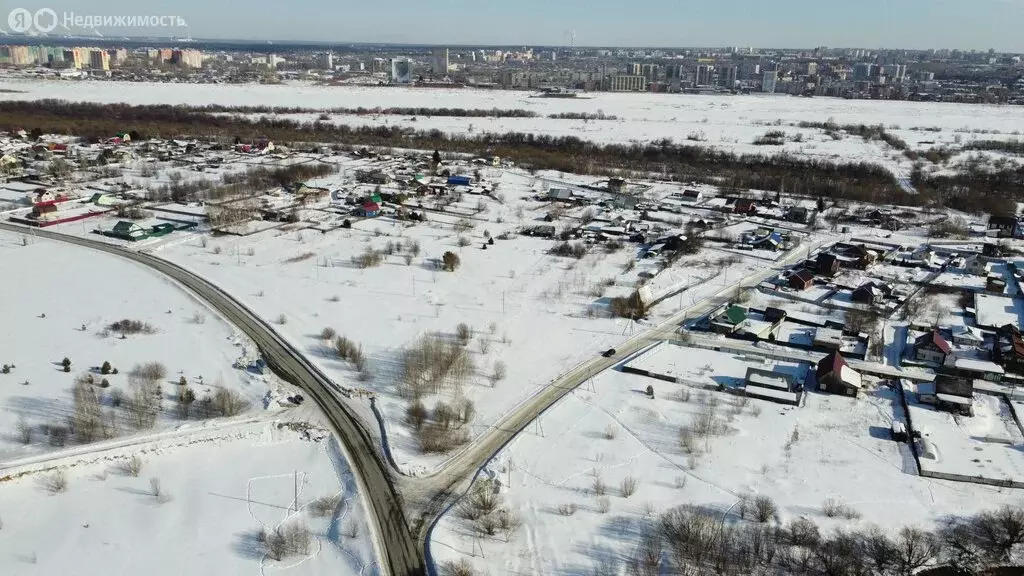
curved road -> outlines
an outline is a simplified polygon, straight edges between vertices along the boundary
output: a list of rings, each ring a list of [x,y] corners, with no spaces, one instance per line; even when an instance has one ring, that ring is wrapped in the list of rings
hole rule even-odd
[[[481,467],[542,413],[571,391],[595,375],[621,362],[654,342],[672,337],[681,322],[690,316],[703,314],[729,299],[729,295],[740,285],[755,285],[776,273],[779,268],[798,259],[806,248],[799,245],[767,268],[724,288],[720,293],[674,315],[665,321],[619,344],[613,357],[596,357],[570,370],[514,410],[448,461],[440,472],[427,477],[402,479],[403,489],[414,498],[407,504],[420,508],[421,513],[409,531],[403,500],[378,449],[378,443],[353,413],[333,395],[334,384],[299,351],[279,337],[271,327],[246,307],[218,287],[184,268],[147,254],[124,249],[104,242],[0,223],[0,229],[71,243],[124,257],[153,269],[174,279],[215,308],[256,343],[272,369],[286,380],[306,390],[330,420],[344,448],[376,526],[376,545],[379,557],[384,558],[385,570],[393,576],[421,575],[427,573],[428,537],[430,531],[447,506],[468,487]]]
[[[334,384],[299,351],[276,334],[273,329],[246,307],[218,287],[186,269],[144,253],[128,250],[103,242],[39,230],[29,230],[24,227],[0,223],[0,229],[77,245],[126,258],[155,270],[175,280],[219,312],[256,343],[268,364],[279,376],[306,391],[329,419],[350,463],[372,521],[378,555],[383,561],[382,571],[393,576],[417,576],[425,574],[425,562],[421,547],[408,529],[401,498],[377,449],[378,444],[345,405],[333,398]]]

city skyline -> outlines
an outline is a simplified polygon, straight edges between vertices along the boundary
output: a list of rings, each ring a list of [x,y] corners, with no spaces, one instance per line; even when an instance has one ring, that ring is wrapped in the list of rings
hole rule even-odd
[[[335,5],[322,0],[309,0],[303,7],[282,11],[280,5],[266,0],[251,0],[243,13],[225,3],[202,3],[192,0],[150,2],[144,9],[126,0],[107,0],[86,5],[41,1],[22,2],[20,7],[33,11],[48,7],[58,14],[112,16],[155,15],[180,17],[188,27],[107,27],[92,29],[58,27],[49,36],[162,37],[247,41],[435,45],[513,46],[522,45],[567,46],[575,40],[575,46],[662,48],[733,46],[764,48],[811,48],[817,46],[861,48],[995,50],[1001,52],[1024,52],[1024,39],[1017,33],[1016,24],[1024,14],[1024,3],[1005,0],[981,0],[969,3],[946,0],[906,0],[895,5],[885,0],[866,0],[852,10],[831,2],[784,0],[768,4],[754,0],[690,1],[644,0],[626,5],[599,0],[585,4],[582,0],[566,0],[552,7],[537,0],[523,0],[510,11],[480,13],[478,5],[464,0],[451,0],[444,6],[415,4],[408,0],[382,0],[371,5]]]

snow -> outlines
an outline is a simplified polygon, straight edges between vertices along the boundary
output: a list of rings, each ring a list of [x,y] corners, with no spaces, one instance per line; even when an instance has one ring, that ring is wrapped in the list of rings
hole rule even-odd
[[[505,447],[481,474],[500,482],[506,506],[523,514],[523,529],[506,544],[503,538],[472,537],[470,524],[452,511],[444,516],[433,533],[430,552],[439,561],[464,557],[491,573],[570,574],[591,573],[601,557],[629,558],[637,546],[636,531],[645,521],[647,505],[657,514],[681,504],[703,505],[721,513],[723,521],[739,522],[735,505],[740,494],[768,495],[778,503],[781,522],[806,515],[827,532],[834,528],[865,528],[873,524],[894,531],[905,525],[936,526],[947,515],[964,515],[1016,501],[1016,494],[989,487],[919,478],[908,446],[891,441],[889,429],[900,404],[889,389],[869,390],[856,399],[808,392],[805,407],[797,408],[754,399],[736,415],[738,397],[723,393],[692,391],[688,402],[678,400],[682,386],[610,369],[562,400]],[[687,455],[679,445],[679,428],[715,401],[718,415],[730,430],[724,435],[696,443],[700,455]],[[819,507],[830,497],[844,503],[864,516],[852,521],[826,518]],[[609,513],[601,514],[591,488],[595,469],[608,487]],[[627,499],[619,495],[618,486],[629,475],[640,482],[636,494]],[[696,354],[678,372],[697,370],[706,360]],[[557,508],[572,503],[579,508],[572,516],[562,516]],[[641,392],[651,382],[658,391],[653,400]],[[618,432],[610,441],[603,433],[610,425]]]
[[[862,386],[862,379],[861,374],[857,372],[847,365],[842,365],[840,372],[840,378],[843,382],[851,384],[859,388]]]
[[[1001,407],[980,396],[973,403],[974,417],[962,417],[914,403],[910,404],[913,426],[933,445],[936,458],[921,458],[921,468],[928,472],[962,477],[978,477],[993,480],[1011,480],[1024,483],[1024,455],[1021,451],[1020,432],[1012,433],[1008,426],[1017,426],[1000,418]],[[1012,444],[1005,440],[1014,439]],[[995,439],[994,443],[985,439]]]
[[[788,362],[776,362],[757,356],[747,357],[735,354],[667,343],[660,343],[649,348],[639,354],[625,365],[628,369],[645,371],[650,374],[673,378],[693,386],[712,388],[723,386],[730,388],[741,387],[745,381],[747,369],[751,367],[790,374],[799,382],[804,380],[808,364]]]
[[[1007,324],[1021,325],[1024,318],[1024,306],[1019,299],[1001,296],[978,293],[975,296],[976,320],[978,325],[982,327],[1001,327]]]
[[[0,539],[0,554],[7,574],[32,575],[70,574],[96,576],[107,574],[146,574],[150,576],[177,576],[181,574],[260,574],[293,573],[348,576],[376,573],[371,565],[373,553],[354,480],[334,439],[300,440],[298,433],[268,423],[255,424],[245,433],[177,448],[162,448],[139,454],[144,463],[138,478],[124,472],[125,458],[107,459],[63,468],[69,482],[65,492],[52,494],[45,487],[51,473],[28,475],[0,483],[0,497],[3,501],[4,538]],[[279,562],[265,557],[256,536],[261,527],[271,531],[285,519],[305,519],[315,537],[308,557],[291,557]],[[340,494],[343,502],[331,518],[311,518],[306,507],[312,499]],[[353,522],[361,527],[357,540],[343,536],[343,527]],[[150,478],[158,478],[163,497],[158,499],[152,494]],[[295,517],[294,497],[297,484],[302,511]]]
[[[402,351],[423,335],[436,334],[449,338],[463,321],[476,332],[469,347],[478,371],[462,387],[452,387],[425,399],[428,409],[438,402],[467,398],[476,404],[476,416],[469,433],[475,437],[564,372],[645,328],[637,323],[604,317],[608,298],[631,294],[641,271],[649,270],[658,295],[679,295],[656,307],[649,321],[656,322],[680,308],[733,288],[736,282],[769,264],[753,258],[724,259],[707,251],[683,259],[675,266],[657,274],[655,259],[640,260],[632,272],[623,274],[624,267],[636,257],[634,244],[612,253],[595,244],[581,260],[548,254],[556,241],[516,235],[482,249],[485,229],[493,236],[535,223],[550,207],[530,200],[535,179],[522,171],[494,171],[504,201],[475,196],[449,206],[445,213],[429,212],[429,222],[410,225],[385,217],[354,221],[352,227],[322,233],[296,224],[239,237],[180,232],[132,244],[88,234],[93,238],[148,252],[181,265],[216,283],[268,321],[340,386],[374,394],[394,460],[403,471],[417,475],[438,467],[447,456],[422,454],[415,432],[404,423],[408,401],[399,390]],[[362,380],[350,363],[340,361],[320,335],[327,326],[363,346],[372,378]],[[404,246],[418,242],[422,251],[405,264],[406,247],[384,257],[381,266],[361,269],[351,261],[370,247],[381,251],[389,242]],[[441,272],[434,263],[446,250],[460,254],[461,265],[456,272]],[[364,395],[348,400],[375,431],[377,418]],[[454,226],[464,213],[476,227],[461,234],[470,239],[470,246],[460,247]],[[488,379],[499,361],[507,366],[507,379],[493,383]],[[54,228],[66,234],[87,234],[83,225],[61,225]],[[304,214],[316,215],[330,208],[325,204],[309,204]],[[485,213],[475,214],[477,201],[484,203]],[[107,226],[110,219],[99,219],[90,226]]]
[[[331,115],[331,121],[352,125],[386,125],[424,130],[437,129],[448,133],[511,132],[540,132],[601,142],[650,141],[668,138],[698,145],[722,147],[740,153],[763,154],[782,152],[835,161],[866,161],[883,165],[902,178],[911,172],[912,162],[884,143],[849,135],[836,141],[818,129],[797,127],[798,123],[834,121],[839,124],[883,124],[914,148],[945,146],[956,149],[976,139],[1008,139],[1007,133],[1024,131],[1024,110],[1011,106],[855,100],[758,95],[714,96],[700,95],[597,93],[586,99],[531,98],[528,92],[496,90],[318,86],[295,81],[280,85],[197,85],[132,82],[46,81],[8,78],[0,78],[0,88],[19,91],[2,94],[6,100],[33,100],[48,98],[106,103],[273,106],[285,106],[324,109],[335,107],[423,107],[525,109],[540,114],[537,118],[477,118],[376,115]],[[619,120],[565,120],[546,118],[550,113],[599,111],[617,116]],[[769,130],[783,130],[789,137],[783,146],[754,146],[752,141]],[[274,115],[313,122],[320,114]],[[941,128],[940,133],[923,130],[931,127]]]
[[[166,366],[165,396],[173,395],[179,377],[184,376],[200,399],[222,386],[239,391],[256,407],[269,389],[265,380],[232,367],[238,361],[244,367],[259,355],[254,346],[225,321],[162,276],[114,256],[36,238],[28,230],[24,235],[0,232],[0,260],[8,274],[0,285],[0,301],[8,303],[3,312],[4,331],[0,332],[0,364],[14,364],[10,374],[0,374],[0,460],[19,458],[50,449],[41,433],[24,446],[14,433],[19,418],[34,428],[44,424],[64,424],[72,406],[71,390],[75,377],[91,370],[97,383],[105,377],[113,388],[131,394],[127,373],[137,364],[160,362]],[[102,335],[106,325],[126,318],[150,323],[156,333],[131,335],[122,340],[118,334]],[[156,426],[162,428],[179,422],[168,399]],[[100,375],[97,367],[107,360],[120,374]],[[60,365],[65,356],[72,361],[71,373],[64,373]]]
[[[1003,368],[997,364],[990,361],[967,358],[956,358],[953,365],[957,368],[977,372],[1000,374],[1004,373]]]

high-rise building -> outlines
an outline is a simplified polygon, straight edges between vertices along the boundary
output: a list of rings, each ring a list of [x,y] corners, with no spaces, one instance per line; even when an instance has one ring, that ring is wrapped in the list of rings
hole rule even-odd
[[[180,50],[182,49],[176,49],[172,51],[170,63],[185,67],[198,68],[202,66],[203,57],[201,51],[192,49]]]
[[[738,80],[738,68],[734,65],[728,65],[720,68],[718,72],[718,82],[719,86],[730,89],[735,88]]]
[[[128,57],[128,53],[126,49],[122,48],[117,48],[108,50],[110,57],[110,63],[112,67],[120,66],[124,64]]]
[[[634,75],[613,75],[608,78],[608,90],[613,91],[644,91],[647,81],[644,76]]]
[[[432,53],[432,72],[436,75],[443,75],[449,73],[449,52],[448,48],[435,48]]]
[[[709,86],[713,84],[712,79],[715,69],[714,65],[706,64],[702,64],[697,66],[695,82],[695,86]]]
[[[397,84],[407,84],[412,82],[412,65],[411,61],[405,58],[395,58],[390,61],[390,81]]]
[[[901,82],[905,79],[906,71],[906,65],[896,64],[890,64],[880,67],[879,72],[880,75],[887,77],[894,82]]]
[[[20,46],[10,46],[10,52],[11,64],[18,66],[26,66],[34,63],[34,59],[31,52],[28,47],[19,45]]]
[[[806,65],[806,75],[811,76],[816,75],[818,71],[818,67],[819,67],[817,62],[808,62]]]
[[[316,59],[316,64],[319,69],[328,70],[334,70],[333,57],[333,53],[328,51],[329,52],[317,54]]]
[[[659,76],[660,72],[660,66],[656,64],[643,64],[641,67],[640,74],[646,78],[648,82],[653,82],[657,80]]]
[[[110,69],[110,59],[109,55],[105,50],[99,49],[94,49],[89,52],[89,68],[96,70],[101,70],[106,71]]]
[[[853,70],[853,81],[866,81],[873,75],[874,69],[874,64],[862,62],[854,65]]]
[[[87,62],[89,55],[87,49],[75,47],[76,48],[69,48],[64,50],[64,55],[63,59],[66,66],[77,69],[81,69]]]
[[[778,73],[775,69],[770,71],[765,71],[763,75],[762,86],[762,92],[767,93],[775,93],[778,75]]]

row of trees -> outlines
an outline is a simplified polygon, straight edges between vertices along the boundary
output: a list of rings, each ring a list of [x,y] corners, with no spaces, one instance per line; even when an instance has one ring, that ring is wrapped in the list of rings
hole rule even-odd
[[[910,576],[929,566],[946,565],[956,575],[980,574],[988,568],[1009,563],[1024,540],[1024,511],[1008,507],[964,518],[949,518],[934,532],[906,526],[893,535],[874,527],[863,530],[837,530],[823,535],[814,521],[800,517],[783,526],[757,523],[725,524],[720,512],[686,504],[668,511],[655,521],[650,521],[640,533],[638,542],[629,562],[629,572],[641,576],[654,576],[666,572],[687,576],[768,574],[814,576]],[[597,574],[619,573],[606,567],[598,569]]]
[[[736,188],[765,189],[878,203],[946,206],[974,212],[990,212],[991,199],[1024,200],[1024,168],[965,170],[952,175],[928,174],[916,169],[911,179],[920,194],[904,193],[888,169],[865,162],[832,162],[789,155],[743,155],[698,145],[677,144],[669,139],[643,144],[599,144],[571,136],[555,136],[520,133],[445,134],[439,130],[418,131],[397,126],[350,126],[321,121],[306,122],[270,117],[252,118],[213,114],[210,109],[181,106],[135,106],[120,104],[69,103],[55,99],[26,102],[0,102],[0,129],[34,125],[34,131],[95,137],[112,135],[129,125],[143,137],[255,138],[264,135],[281,142],[306,142],[343,143],[349,146],[373,146],[437,150],[450,153],[491,154],[516,158],[519,166],[591,174],[659,174],[678,181],[696,181]],[[907,146],[878,126],[833,126],[867,138],[884,140],[899,150]],[[800,123],[807,127],[818,127],[818,123]],[[831,123],[820,124],[827,130]]]
[[[341,142],[352,145],[412,148],[479,154],[484,152],[517,158],[519,164],[535,168],[599,174],[612,171],[657,172],[677,180],[714,182],[725,186],[784,190],[791,192],[874,200],[904,199],[892,175],[880,167],[864,163],[836,163],[785,156],[739,155],[701,146],[676,144],[667,139],[647,144],[598,144],[569,136],[561,137],[520,133],[485,133],[470,135],[447,135],[438,130],[419,131],[393,126],[347,126],[318,121],[302,123],[288,119],[262,117],[258,119],[209,114],[201,109],[178,106],[139,106],[90,104],[46,100],[33,102],[0,102],[0,127],[41,126],[45,132],[110,135],[130,124],[145,136],[176,137],[182,136],[255,138],[261,134],[283,142]]]

